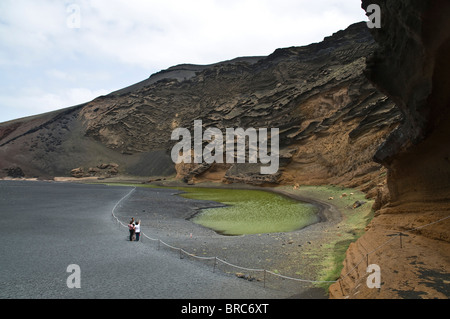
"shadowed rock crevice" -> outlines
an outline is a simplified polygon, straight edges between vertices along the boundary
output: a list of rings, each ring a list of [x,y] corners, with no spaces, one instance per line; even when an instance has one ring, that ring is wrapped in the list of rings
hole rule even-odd
[[[450,215],[450,108],[449,78],[450,70],[450,19],[450,2],[437,0],[416,1],[406,0],[362,0],[363,9],[373,3],[378,4],[382,11],[382,28],[371,30],[379,47],[368,63],[365,73],[372,82],[398,105],[402,115],[402,123],[388,138],[377,151],[374,158],[387,168],[387,186],[379,190],[375,207],[378,211],[368,227],[365,235],[349,247],[342,274],[346,273],[369,252],[387,240],[387,234],[409,231],[406,244],[401,250],[397,245],[390,245],[376,253],[372,260],[382,267],[383,284],[380,290],[369,290],[363,283],[359,287],[365,271],[360,268],[342,282],[344,294],[338,285],[333,285],[330,290],[333,297],[378,298],[412,297],[417,298],[448,298],[448,290],[442,289],[442,277],[449,282],[450,252],[449,219],[444,219]],[[416,258],[414,263],[408,262],[412,257]]]

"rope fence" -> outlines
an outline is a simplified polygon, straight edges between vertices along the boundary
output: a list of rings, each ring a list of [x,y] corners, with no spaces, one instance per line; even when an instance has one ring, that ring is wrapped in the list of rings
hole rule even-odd
[[[342,283],[344,279],[358,269],[359,265],[365,261],[368,265],[369,256],[399,237],[400,239],[400,247],[402,247],[402,236],[409,236],[405,233],[410,233],[434,224],[439,223],[450,218],[449,216],[443,218],[425,225],[422,225],[412,229],[390,235],[392,238],[386,241],[369,252],[364,256],[344,275],[342,275],[336,280],[327,281],[323,280],[310,280],[292,277],[273,272],[266,269],[248,268],[230,263],[218,257],[202,257],[188,252],[182,248],[173,246],[157,238],[152,238],[141,231],[141,236],[146,238],[151,241],[158,243],[158,251],[161,247],[161,245],[173,250],[178,251],[181,259],[185,256],[200,260],[214,261],[213,266],[213,273],[219,267],[219,263],[240,270],[249,272],[262,273],[263,279],[262,279],[264,287],[266,286],[266,278],[268,274],[283,279],[299,282],[313,284],[330,283],[330,284],[339,282],[343,295],[345,295],[343,290]],[[119,200],[113,208],[111,212],[113,219],[120,225],[128,229],[128,226],[119,220],[115,214],[115,211],[122,201],[131,196],[131,194],[136,190],[135,186],[131,191]]]

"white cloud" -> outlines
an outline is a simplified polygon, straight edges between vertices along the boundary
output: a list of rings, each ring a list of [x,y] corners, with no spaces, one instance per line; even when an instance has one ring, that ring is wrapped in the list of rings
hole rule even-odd
[[[320,40],[330,33],[346,27],[351,23],[364,19],[364,15],[360,5],[360,0],[343,1],[331,0],[252,0],[240,1],[198,0],[193,1],[177,0],[97,0],[51,1],[2,0],[0,10],[7,13],[1,19],[4,23],[0,29],[0,36],[2,47],[23,52],[17,56],[22,59],[26,56],[31,59],[46,59],[53,54],[53,58],[81,55],[101,57],[120,63],[136,65],[147,68],[154,68],[155,64],[169,66],[178,62],[206,63],[217,62],[217,59],[228,59],[241,55],[256,55],[269,54],[279,47],[301,45]],[[79,5],[81,21],[80,29],[71,29],[66,26],[69,15],[65,10],[71,2]]]
[[[69,81],[74,81],[75,79],[74,75],[68,73],[60,70],[55,69],[51,69],[46,71],[46,75],[48,75],[48,76],[58,80]]]
[[[319,41],[325,36],[365,18],[359,0],[348,1],[324,0],[309,1],[301,0],[277,0],[217,1],[202,0],[192,1],[138,1],[98,0],[96,1],[83,1],[81,7],[82,26],[80,30],[84,43],[96,52],[128,64],[137,64],[147,68],[155,65],[167,67],[177,63],[211,63],[244,55],[268,55],[278,47],[301,45]],[[356,7],[349,14],[350,2]],[[359,13],[360,19],[354,18]]]

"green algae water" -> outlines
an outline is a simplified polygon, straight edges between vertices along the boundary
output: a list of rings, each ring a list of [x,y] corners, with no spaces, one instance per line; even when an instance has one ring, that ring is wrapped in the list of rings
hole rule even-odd
[[[318,208],[311,204],[299,202],[284,196],[266,191],[252,190],[224,189],[202,188],[176,188],[186,193],[180,195],[186,198],[216,201],[227,205],[226,207],[205,209],[195,216],[191,221],[208,228],[212,229],[221,234],[228,235],[258,234],[263,233],[286,232],[294,231],[300,229],[316,222],[319,220],[317,214]]]

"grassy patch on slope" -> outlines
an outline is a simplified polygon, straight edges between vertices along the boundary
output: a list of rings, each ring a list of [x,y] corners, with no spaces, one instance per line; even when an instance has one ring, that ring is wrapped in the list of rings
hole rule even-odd
[[[317,267],[320,269],[317,281],[333,281],[338,279],[343,268],[343,262],[345,258],[345,254],[350,244],[355,241],[364,233],[364,229],[373,217],[374,213],[372,209],[373,201],[366,199],[363,192],[353,189],[327,185],[325,186],[301,186],[295,190],[291,187],[283,186],[283,190],[296,194],[314,198],[334,205],[342,214],[342,220],[333,231],[330,231],[325,234],[327,242],[321,245],[320,250],[313,252],[313,259]],[[327,290],[331,283],[322,283],[317,285]],[[353,204],[358,201],[366,203],[357,208],[353,208]]]

